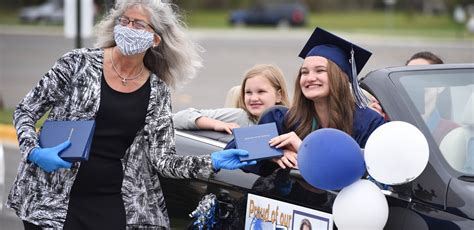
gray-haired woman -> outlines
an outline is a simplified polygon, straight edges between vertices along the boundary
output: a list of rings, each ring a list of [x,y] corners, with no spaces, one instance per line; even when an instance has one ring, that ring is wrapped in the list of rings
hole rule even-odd
[[[169,87],[194,76],[201,63],[198,46],[189,39],[182,24],[170,5],[159,0],[119,1],[114,10],[98,25],[98,48],[73,50],[59,59],[48,73],[43,76],[37,86],[32,89],[19,104],[14,113],[14,121],[18,136],[22,158],[17,176],[9,196],[7,204],[23,221],[25,229],[57,228],[72,229],[115,229],[136,228],[167,229],[170,225],[158,175],[175,178],[192,178],[198,176],[206,176],[220,169],[236,169],[248,164],[239,162],[238,156],[247,154],[244,150],[223,151],[201,156],[176,156],[175,151]],[[57,154],[71,144],[66,142],[53,148],[41,148],[33,125],[50,109],[48,120],[96,120],[96,126],[89,158],[86,162],[72,164],[61,159]]]

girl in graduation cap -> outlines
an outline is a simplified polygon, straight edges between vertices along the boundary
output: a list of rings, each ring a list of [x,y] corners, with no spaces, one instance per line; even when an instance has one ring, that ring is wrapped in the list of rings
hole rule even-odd
[[[297,167],[296,154],[304,138],[313,131],[322,128],[335,128],[343,131],[352,136],[363,149],[370,134],[378,127],[384,123],[383,117],[373,110],[367,107],[368,100],[361,91],[358,84],[357,75],[371,56],[370,52],[320,28],[316,28],[299,55],[304,61],[299,71],[295,84],[295,90],[292,105],[289,109],[279,107],[266,112],[260,119],[259,123],[276,122],[281,135],[270,140],[270,145],[285,149],[283,157],[271,160],[283,168],[292,168]]]

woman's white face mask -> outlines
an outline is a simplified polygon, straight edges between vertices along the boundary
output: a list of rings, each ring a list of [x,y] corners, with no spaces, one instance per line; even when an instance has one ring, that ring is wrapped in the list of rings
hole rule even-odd
[[[149,48],[153,46],[154,34],[148,31],[144,30],[139,30],[119,25],[114,26],[114,38],[117,46],[123,55],[133,55],[143,53]]]

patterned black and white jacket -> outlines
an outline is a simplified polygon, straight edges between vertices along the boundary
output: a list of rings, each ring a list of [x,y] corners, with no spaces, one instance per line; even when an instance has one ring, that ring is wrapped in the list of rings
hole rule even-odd
[[[99,108],[100,100],[101,78],[103,74],[104,49],[78,49],[65,54],[55,64],[41,79],[38,84],[25,97],[19,104],[14,113],[14,124],[16,128],[22,156],[17,175],[7,201],[7,206],[15,210],[17,215],[22,219],[37,225],[46,226],[57,229],[62,227],[66,217],[70,191],[78,171],[79,163],[75,163],[71,169],[61,169],[52,173],[47,173],[35,165],[27,161],[27,156],[32,149],[38,146],[38,136],[35,130],[35,123],[40,118],[50,109],[48,120],[87,120],[94,119]],[[151,85],[151,92],[144,126],[140,130],[123,158],[124,179],[122,187],[122,194],[125,206],[127,223],[128,228],[134,228],[158,226],[169,228],[170,224],[158,175],[174,178],[183,178],[208,177],[212,172],[211,160],[209,155],[195,156],[179,156],[175,154],[174,132],[171,109],[170,90],[166,83],[153,74],[150,79]]]

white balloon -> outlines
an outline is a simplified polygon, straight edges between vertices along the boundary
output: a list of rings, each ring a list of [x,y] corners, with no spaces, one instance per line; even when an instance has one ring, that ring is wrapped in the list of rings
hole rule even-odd
[[[373,183],[367,180],[360,180],[342,189],[337,196],[333,205],[333,215],[334,221],[339,230],[382,230],[386,223],[388,218],[388,204],[386,198],[377,186]]]
[[[428,163],[429,155],[429,149],[427,140],[420,130],[414,126],[406,122],[398,121],[391,121],[377,128],[369,137],[366,144],[364,152],[364,157],[368,173],[376,180],[382,183],[390,185],[394,185],[406,183],[412,181],[422,173]]]

